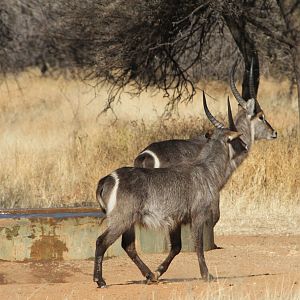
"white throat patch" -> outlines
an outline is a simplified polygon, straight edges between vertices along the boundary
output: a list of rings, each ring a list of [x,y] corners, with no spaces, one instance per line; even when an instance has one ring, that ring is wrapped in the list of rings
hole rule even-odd
[[[232,160],[234,153],[234,151],[232,145],[229,143],[228,147],[229,145],[229,156],[230,162]]]
[[[146,150],[141,153],[141,154],[146,153],[152,156],[154,160],[154,168],[159,168],[160,166],[160,162],[157,156],[153,151],[149,150]]]
[[[117,192],[119,184],[119,179],[117,174],[115,171],[111,173],[110,176],[114,178],[115,182],[115,184],[111,192],[108,202],[107,207],[107,212],[106,210],[107,215],[111,213],[111,212],[114,208],[116,204],[117,198]]]
[[[255,142],[254,141],[254,137],[255,133],[254,124],[251,120],[250,122],[250,126],[251,136],[251,143]]]
[[[233,158],[234,154],[234,150],[231,144],[229,144],[229,156],[230,164],[233,169],[236,169],[237,168],[235,160]]]

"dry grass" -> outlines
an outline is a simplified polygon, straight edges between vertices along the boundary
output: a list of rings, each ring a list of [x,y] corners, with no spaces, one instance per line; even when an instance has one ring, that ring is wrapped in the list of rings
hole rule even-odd
[[[273,300],[277,299],[286,300],[299,300],[300,298],[299,292],[296,294],[290,291],[280,290],[275,290],[268,288],[262,293],[256,293],[255,291],[243,292],[233,292],[228,288],[221,288],[217,290],[211,290],[208,292],[203,293],[199,295],[191,292],[189,294],[182,296],[176,296],[168,298],[171,300],[198,300],[202,299],[207,300],[233,300],[237,299],[242,300],[253,300],[251,299],[260,300]],[[153,297],[153,299],[160,299],[159,295],[157,298]]]
[[[138,152],[151,142],[175,137],[186,138],[209,126],[203,117],[201,101],[196,101],[188,105],[183,104],[179,106],[180,115],[176,114],[173,119],[161,122],[158,117],[163,111],[166,101],[159,93],[150,98],[150,93],[144,94],[138,99],[133,99],[126,93],[123,98],[123,104],[116,105],[116,110],[119,120],[115,122],[113,114],[97,117],[103,105],[106,95],[106,89],[96,90],[76,80],[56,80],[48,78],[41,78],[33,72],[20,75],[17,79],[9,78],[1,83],[0,90],[0,148],[1,178],[0,207],[41,207],[95,204],[94,196],[96,183],[100,177],[121,166],[130,165]],[[274,82],[270,80],[262,80],[260,95],[261,103],[270,121],[279,132],[279,138],[275,141],[261,141],[255,145],[249,158],[234,175],[222,193],[222,217],[218,230],[219,234],[244,230],[252,232],[249,228],[249,218],[260,220],[262,230],[278,232],[299,233],[300,175],[300,164],[299,141],[297,135],[297,106],[295,96],[289,96],[289,82]],[[223,102],[216,102],[210,99],[211,110],[215,112],[226,112],[225,99],[229,92],[228,87],[216,82],[200,84],[206,91]],[[244,225],[237,229],[233,225],[233,217]],[[267,219],[272,219],[271,225],[266,227]],[[281,221],[277,228],[273,226],[277,221]]]
[[[193,291],[192,286],[190,290],[180,292],[176,291],[169,299],[176,300],[198,300],[202,299],[207,300],[233,300],[237,299],[242,300],[253,300],[251,299],[260,300],[273,300],[277,299],[294,300],[300,300],[300,293],[295,284],[288,283],[284,279],[275,285],[270,285],[266,283],[265,289],[262,291],[258,289],[255,283],[247,284],[243,287],[237,287],[233,284],[226,283],[219,283],[218,281],[218,286],[209,287],[201,293]],[[159,295],[156,297],[152,297],[155,299],[160,299]]]

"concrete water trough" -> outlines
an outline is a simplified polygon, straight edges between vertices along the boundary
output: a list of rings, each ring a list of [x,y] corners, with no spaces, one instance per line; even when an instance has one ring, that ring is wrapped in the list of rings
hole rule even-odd
[[[0,210],[0,259],[10,261],[54,260],[92,259],[94,256],[96,238],[106,229],[106,221],[103,222],[103,214],[98,208],[54,208],[52,209],[22,209]],[[156,253],[168,251],[168,240],[165,233],[147,230],[136,226],[136,245],[138,250],[147,253]],[[192,251],[193,247],[188,226],[182,228],[182,237],[183,251]],[[125,253],[121,247],[119,238],[108,250],[106,255],[109,257],[113,256],[124,255]]]

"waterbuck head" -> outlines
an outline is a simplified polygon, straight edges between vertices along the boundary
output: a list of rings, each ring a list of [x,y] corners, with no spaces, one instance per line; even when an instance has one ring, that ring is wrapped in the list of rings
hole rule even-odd
[[[268,140],[277,138],[277,133],[266,119],[265,115],[259,104],[258,100],[256,99],[256,95],[254,86],[253,73],[253,60],[252,60],[250,69],[249,80],[249,90],[251,98],[246,101],[240,94],[235,86],[234,77],[235,70],[237,63],[235,63],[231,70],[230,75],[230,86],[233,94],[239,104],[239,109],[242,109],[247,116],[248,119],[250,120],[251,134],[253,140],[267,139]]]
[[[217,140],[225,145],[229,147],[229,151],[230,159],[233,159],[243,153],[248,152],[248,147],[244,141],[241,138],[242,133],[238,132],[235,125],[233,120],[231,108],[229,98],[228,99],[228,115],[229,127],[225,127],[224,124],[217,120],[210,112],[207,106],[206,97],[203,91],[203,104],[206,115],[210,121],[215,127],[214,132],[210,135],[209,139]]]

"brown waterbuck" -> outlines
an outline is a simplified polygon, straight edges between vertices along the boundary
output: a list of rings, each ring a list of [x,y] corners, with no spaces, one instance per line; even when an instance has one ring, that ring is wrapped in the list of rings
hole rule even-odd
[[[240,139],[241,133],[231,130],[215,119],[208,110],[204,93],[203,96],[203,103],[206,115],[215,126],[215,130],[206,143],[193,163],[177,165],[171,168],[146,168],[126,167],[118,169],[100,180],[97,187],[96,196],[102,209],[106,213],[108,227],[102,235],[98,237],[96,244],[94,275],[94,280],[101,288],[107,286],[102,276],[102,261],[107,248],[122,235],[122,247],[148,281],[156,281],[168,268],[172,260],[181,251],[181,224],[190,224],[195,247],[198,258],[201,276],[206,280],[213,278],[209,273],[204,257],[203,244],[203,227],[210,215],[212,203],[218,201],[220,190],[224,184],[224,175],[230,163],[238,156],[247,151],[247,145]],[[163,229],[168,231],[171,245],[170,253],[154,273],[144,263],[137,254],[135,246],[135,234],[134,227],[135,223],[146,227],[156,229]]]
[[[176,164],[192,161],[199,152],[199,147],[203,147],[207,140],[204,134],[200,134],[196,138],[184,140],[184,139],[167,140],[153,143],[149,145],[134,159],[134,167],[157,168],[163,168],[178,165]],[[230,73],[230,86],[233,93],[239,104],[239,111],[235,118],[235,123],[238,131],[242,133],[248,146],[250,147],[254,140],[267,139],[273,139],[277,137],[277,133],[266,120],[265,115],[260,106],[256,98],[253,80],[253,61],[251,65],[249,80],[249,87],[251,98],[255,100],[247,101],[241,97],[235,85],[233,76],[236,65],[235,63]],[[238,158],[237,162],[237,166],[243,161],[247,154]]]

